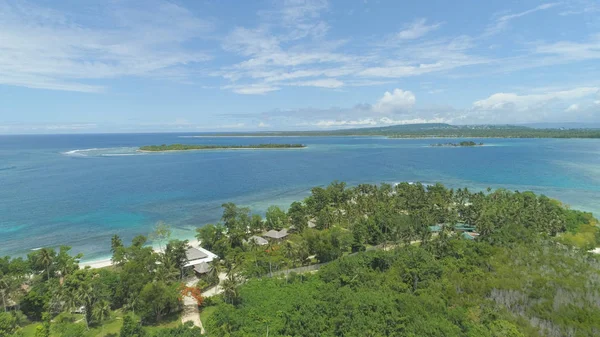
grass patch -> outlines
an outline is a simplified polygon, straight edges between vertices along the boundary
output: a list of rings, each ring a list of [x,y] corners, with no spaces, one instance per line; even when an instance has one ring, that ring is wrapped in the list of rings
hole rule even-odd
[[[206,325],[206,322],[208,322],[209,318],[213,315],[217,308],[216,306],[209,306],[201,309],[200,315],[200,319],[201,319],[203,325]]]
[[[181,321],[180,312],[176,313],[173,313],[167,316],[165,316],[161,322],[150,325],[145,326],[145,330],[150,334],[154,334],[156,332],[161,329],[168,328],[173,328],[178,326],[182,324]]]

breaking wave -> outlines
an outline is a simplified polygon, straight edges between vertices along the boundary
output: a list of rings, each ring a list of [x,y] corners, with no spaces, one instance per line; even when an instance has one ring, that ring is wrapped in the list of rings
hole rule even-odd
[[[143,155],[143,153],[139,152],[137,147],[117,147],[113,148],[97,148],[83,149],[79,149],[63,152],[61,153],[64,155],[78,157],[107,157],[122,156]]]

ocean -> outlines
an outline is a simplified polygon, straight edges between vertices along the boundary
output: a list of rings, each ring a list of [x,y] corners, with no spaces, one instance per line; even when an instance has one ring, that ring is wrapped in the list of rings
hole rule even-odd
[[[391,139],[381,137],[194,137],[190,134],[97,134],[91,135],[0,135],[0,255],[22,255],[41,247],[73,246],[73,253],[84,253],[84,260],[98,260],[109,255],[111,235],[118,234],[126,241],[139,234],[148,234],[156,222],[162,220],[172,226],[174,238],[192,238],[197,227],[220,220],[222,203],[233,202],[262,214],[269,205],[289,206],[290,202],[307,197],[312,187],[326,185],[335,180],[344,181],[351,185],[362,183],[394,183],[404,181],[430,183],[440,182],[452,188],[467,187],[476,191],[490,187],[522,191],[529,190],[559,199],[573,208],[600,214],[600,140],[574,139],[475,139],[486,144],[481,147],[429,147],[432,143],[461,141],[466,139]],[[216,144],[301,143],[308,146],[303,149],[220,150],[161,153],[137,153],[138,146],[173,143]]]

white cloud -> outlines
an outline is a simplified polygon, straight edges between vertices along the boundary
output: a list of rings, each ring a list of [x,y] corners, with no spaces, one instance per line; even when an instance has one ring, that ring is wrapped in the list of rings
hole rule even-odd
[[[342,86],[374,85],[378,78],[398,78],[452,70],[460,67],[488,62],[482,58],[474,56],[468,53],[474,46],[471,38],[464,36],[427,41],[418,39],[440,27],[443,23],[428,23],[426,19],[417,19],[400,32],[389,35],[376,45],[382,50],[376,51],[344,48],[350,44],[350,39],[333,40],[327,39],[328,25],[322,21],[323,13],[329,10],[329,4],[325,1],[308,1],[295,0],[276,2],[276,9],[259,12],[260,22],[256,27],[237,27],[231,31],[223,41],[223,48],[240,56],[244,59],[236,64],[224,66],[211,74],[229,80],[235,87],[237,81],[244,80],[253,84],[275,87],[294,86],[312,86],[326,88],[338,88]]]
[[[546,3],[538,6],[534,8],[517,13],[511,14],[503,15],[497,18],[494,23],[488,26],[484,35],[489,36],[500,32],[506,29],[511,20],[525,16],[536,12],[541,11],[547,10],[556,6],[561,3],[556,2],[554,3]]]
[[[321,120],[311,125],[319,127],[323,127],[344,126],[367,126],[371,125],[372,126],[377,125],[377,123],[374,119],[370,118],[364,118],[366,119],[354,120]]]
[[[373,107],[373,111],[380,113],[388,113],[395,112],[403,110],[410,108],[415,104],[416,100],[415,95],[410,91],[404,91],[400,89],[396,88],[392,92],[386,91],[383,96]]]
[[[264,123],[265,122],[261,122],[256,126],[259,128],[265,128],[270,127],[270,124]]]
[[[0,40],[0,84],[59,90],[94,92],[105,90],[102,85],[90,84],[86,81],[129,76],[148,76],[180,80],[188,75],[181,68],[189,64],[208,60],[207,53],[183,46],[188,40],[202,36],[212,29],[212,25],[195,17],[191,12],[172,3],[160,0],[145,1],[141,7],[131,3],[112,2],[95,9],[95,17],[82,17],[82,14],[60,12],[23,1],[0,0],[0,29],[2,36]]]
[[[567,112],[574,112],[579,110],[580,109],[580,105],[578,104],[572,104],[564,110]]]
[[[63,124],[47,123],[49,124],[41,123],[32,124],[28,123],[8,123],[6,124],[0,124],[0,131],[3,133],[49,133],[78,132],[89,132],[97,130],[98,125],[94,123],[75,123]]]
[[[597,87],[581,87],[568,90],[549,92],[541,94],[527,94],[521,95],[514,93],[496,93],[483,100],[479,100],[473,103],[473,108],[479,110],[508,110],[524,111],[536,108],[539,108],[554,101],[560,101],[576,99],[596,94],[600,89]]]
[[[329,78],[325,79],[320,79],[307,81],[297,82],[293,82],[289,84],[291,85],[302,86],[308,86],[326,88],[339,88],[343,86],[344,86],[344,82],[341,81],[333,78]]]
[[[234,92],[239,94],[250,95],[260,95],[265,94],[269,92],[280,90],[279,87],[260,84],[251,84],[247,85],[231,85],[223,87],[225,89],[230,89]]]
[[[437,23],[429,25],[425,22],[428,20],[422,18],[416,20],[405,29],[399,32],[394,37],[401,40],[408,40],[417,39],[427,34],[428,33],[437,29],[441,26],[441,23]]]
[[[534,53],[551,55],[560,57],[563,61],[579,61],[593,59],[600,59],[600,34],[597,34],[590,37],[588,41],[584,42],[561,41],[553,43],[537,44],[534,50]]]
[[[423,118],[403,119],[393,119],[384,117],[378,119],[370,118],[366,118],[354,120],[320,120],[310,125],[322,128],[341,127],[356,127],[375,126],[398,125],[412,124],[427,123],[446,123],[450,121],[443,118],[437,118],[427,119]]]

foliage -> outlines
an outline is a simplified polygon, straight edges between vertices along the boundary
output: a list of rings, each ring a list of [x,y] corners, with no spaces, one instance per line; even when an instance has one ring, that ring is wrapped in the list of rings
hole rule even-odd
[[[239,287],[239,304],[235,306],[225,303],[217,304],[217,309],[205,324],[211,336],[264,336],[267,330],[274,336],[340,335],[347,336],[563,336],[595,336],[599,332],[600,306],[594,303],[594,289],[600,285],[599,262],[565,249],[560,249],[550,241],[538,246],[495,247],[485,242],[478,243],[454,238],[447,243],[453,248],[446,254],[437,257],[426,247],[409,247],[386,251],[367,252],[337,260],[323,267],[317,275],[304,275],[300,278],[251,280]],[[567,276],[574,270],[583,274]]]
[[[7,336],[16,332],[18,328],[17,321],[16,317],[12,314],[8,312],[0,312],[0,336]]]
[[[480,142],[481,143],[477,143],[473,141],[462,141],[458,143],[443,143],[431,144],[432,147],[466,147],[483,146],[484,144]]]
[[[123,324],[119,333],[119,337],[144,337],[146,336],[145,332],[142,328],[140,320],[135,317],[131,315],[127,315],[123,317]]]
[[[196,337],[201,335],[201,331],[199,327],[194,327],[191,322],[186,322],[186,323],[177,327],[173,328],[161,329],[151,337]]]
[[[219,223],[197,228],[197,236],[203,246],[221,257],[212,261],[210,271],[198,282],[199,288],[184,288],[181,283],[186,275],[188,241],[170,240],[170,226],[159,222],[150,238],[164,249],[154,251],[145,236],[136,236],[127,247],[116,234],[111,240],[113,267],[102,269],[79,269],[80,255],[71,255],[69,247],[45,248],[30,253],[26,258],[0,258],[0,293],[3,311],[18,308],[31,320],[43,322],[36,333],[40,336],[68,336],[80,334],[91,336],[109,324],[113,332],[117,332],[115,313],[126,314],[122,330],[125,335],[185,336],[196,332],[195,328],[179,327],[161,331],[161,327],[141,327],[137,314],[145,324],[161,321],[167,316],[178,322],[182,293],[194,295],[200,304],[215,303],[206,324],[211,336],[240,336],[269,335],[416,336],[598,336],[600,310],[598,305],[599,261],[585,251],[600,244],[598,223],[591,214],[572,210],[555,200],[529,192],[513,192],[502,189],[474,192],[464,189],[449,189],[440,184],[428,185],[410,183],[348,186],[342,182],[334,182],[328,186],[313,188],[308,198],[293,203],[287,211],[274,206],[266,211],[266,221],[248,208],[229,203],[223,204],[223,215]],[[13,312],[0,317],[2,333],[18,333],[24,322],[21,314]],[[262,246],[250,236],[259,236],[265,229],[285,229],[289,235]],[[202,301],[200,289],[219,284],[224,294]],[[320,268],[318,274],[302,274]]]
[[[149,283],[144,286],[139,295],[140,304],[139,305],[139,313],[145,321],[159,322],[164,315],[179,308],[179,293],[176,287],[165,284],[164,282],[159,281]]]
[[[300,148],[304,148],[306,145],[298,144],[267,144],[245,145],[207,145],[185,144],[172,144],[168,145],[162,144],[164,145],[155,145],[143,146],[138,149],[141,151],[160,152],[169,151],[201,150],[222,149],[259,149]]]

